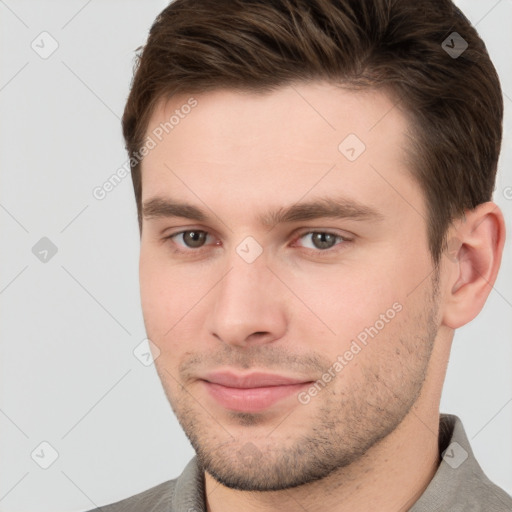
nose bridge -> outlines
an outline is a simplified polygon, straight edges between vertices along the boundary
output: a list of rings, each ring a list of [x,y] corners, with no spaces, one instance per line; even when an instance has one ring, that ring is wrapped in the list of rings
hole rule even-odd
[[[215,288],[213,299],[214,303],[211,312],[208,326],[210,334],[227,343],[241,345],[258,340],[259,343],[267,342],[282,336],[286,328],[285,313],[282,302],[279,298],[282,292],[279,288],[273,275],[267,267],[267,258],[262,254],[252,261],[245,258],[245,253],[234,252],[228,262],[229,271]],[[248,248],[241,244],[243,250]]]

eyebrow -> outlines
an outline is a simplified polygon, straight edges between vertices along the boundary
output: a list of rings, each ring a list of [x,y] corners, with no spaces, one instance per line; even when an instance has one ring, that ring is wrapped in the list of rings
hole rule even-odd
[[[311,220],[319,218],[346,219],[377,222],[384,220],[384,215],[375,209],[348,198],[324,197],[307,202],[297,203],[267,212],[259,216],[258,220],[261,225],[267,227],[272,227],[278,224],[288,223]],[[209,217],[207,213],[197,206],[173,200],[172,198],[156,197],[144,201],[143,206],[143,216],[146,220],[158,218],[170,218],[177,217],[202,222],[208,221]]]

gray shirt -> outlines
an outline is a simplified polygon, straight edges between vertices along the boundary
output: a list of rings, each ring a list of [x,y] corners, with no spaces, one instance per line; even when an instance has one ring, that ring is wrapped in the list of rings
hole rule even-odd
[[[442,460],[432,480],[422,495],[408,512],[512,512],[512,497],[490,481],[485,475],[474,457],[466,434],[459,418],[454,415],[441,414],[440,419],[439,448]],[[111,505],[95,509],[96,512],[205,512],[203,472],[194,457],[188,464],[181,475],[176,479],[165,482],[139,494]]]

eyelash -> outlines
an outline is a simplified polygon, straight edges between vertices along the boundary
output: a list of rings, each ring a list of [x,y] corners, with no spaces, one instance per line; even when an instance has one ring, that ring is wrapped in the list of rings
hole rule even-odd
[[[303,248],[309,253],[312,251],[315,255],[328,256],[338,252],[343,249],[335,249],[336,247],[345,245],[345,244],[354,241],[352,239],[330,231],[318,230],[309,230],[301,233],[294,238],[294,243],[307,235],[316,234],[325,234],[333,236],[339,241],[344,242],[335,244],[333,247],[326,249],[317,249]],[[177,249],[173,239],[174,238],[185,233],[192,232],[197,232],[209,234],[207,231],[197,229],[189,229],[173,233],[165,237],[164,238],[164,242],[170,242],[175,246],[172,250],[172,252],[180,255],[193,254],[201,254],[203,250],[207,250],[208,246],[202,246],[196,249],[191,248],[185,249]]]

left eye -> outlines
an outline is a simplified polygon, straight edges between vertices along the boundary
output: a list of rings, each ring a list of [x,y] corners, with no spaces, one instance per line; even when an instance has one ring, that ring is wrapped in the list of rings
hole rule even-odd
[[[305,233],[298,238],[301,239],[305,239],[309,238],[310,242],[310,247],[306,246],[306,248],[321,250],[326,250],[331,248],[336,245],[336,241],[346,241],[346,239],[340,235],[338,235],[328,232],[311,232]]]

